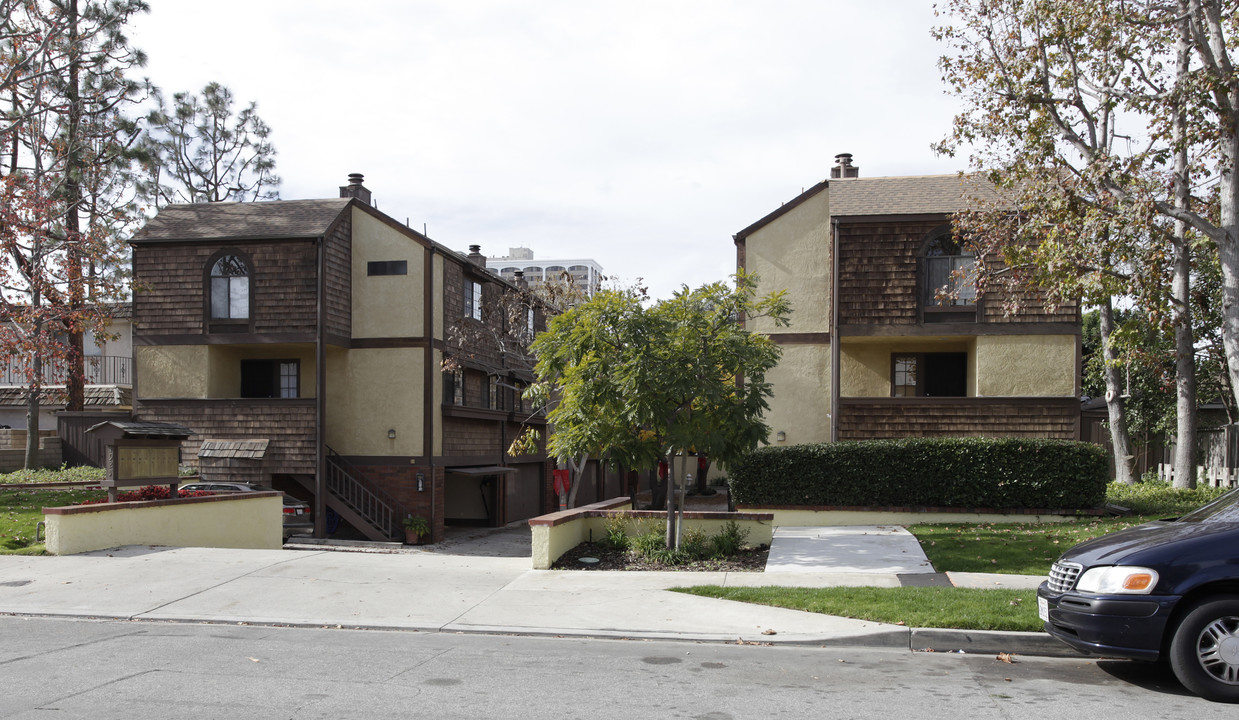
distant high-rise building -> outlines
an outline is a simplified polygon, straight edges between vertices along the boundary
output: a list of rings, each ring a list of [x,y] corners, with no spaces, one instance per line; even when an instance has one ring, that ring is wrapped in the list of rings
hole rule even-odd
[[[486,259],[486,267],[497,271],[504,280],[515,283],[517,271],[523,272],[524,279],[532,286],[555,280],[567,275],[577,287],[581,288],[588,296],[592,296],[599,288],[604,277],[601,266],[593,259],[551,259],[534,261],[534,252],[527,247],[509,248],[508,256],[490,257]]]

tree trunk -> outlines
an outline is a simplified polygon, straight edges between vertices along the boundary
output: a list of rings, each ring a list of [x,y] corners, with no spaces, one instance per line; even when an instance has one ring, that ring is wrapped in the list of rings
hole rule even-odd
[[[29,469],[34,469],[38,467],[39,443],[39,429],[40,399],[42,380],[42,356],[37,350],[30,360],[31,365],[30,369],[31,373],[27,386],[28,390],[26,416],[27,435],[24,459],[24,468]],[[34,324],[32,330],[36,337],[42,333],[43,321],[38,318]],[[36,291],[31,302],[37,307],[40,301],[40,296]]]
[[[1174,325],[1176,363],[1176,416],[1177,422],[1175,451],[1173,460],[1174,474],[1173,485],[1178,488],[1194,488],[1196,484],[1196,466],[1195,461],[1197,414],[1194,341],[1188,302],[1190,265],[1190,248],[1182,241],[1175,246],[1175,265],[1172,291],[1175,305]],[[1175,223],[1177,232],[1182,223]]]
[[[665,484],[666,504],[666,528],[665,537],[667,550],[676,547],[675,526],[675,475],[673,451],[669,450],[666,456],[666,460],[668,467],[667,480]]]
[[[1196,390],[1194,338],[1191,320],[1190,296],[1191,249],[1188,242],[1186,221],[1176,220],[1174,224],[1174,260],[1172,285],[1173,322],[1176,360],[1176,415],[1177,423],[1173,485],[1178,488],[1194,488],[1196,484],[1195,450],[1196,446]],[[1190,209],[1190,190],[1184,100],[1180,94],[1174,113],[1172,135],[1175,147],[1174,166],[1175,208],[1182,210]],[[1190,40],[1186,15],[1179,25],[1179,36],[1176,49],[1176,78],[1184,81],[1189,71]],[[1186,11],[1185,2],[1180,1],[1181,11]]]
[[[1104,374],[1109,425],[1115,469],[1115,480],[1125,484],[1134,484],[1132,464],[1134,457],[1131,440],[1128,432],[1125,415],[1122,381],[1117,363],[1117,354],[1111,341],[1113,330],[1113,309],[1111,300],[1107,298],[1099,307],[1099,325],[1104,363]]]
[[[567,499],[567,508],[571,509],[576,506],[576,499],[583,475],[583,471],[589,459],[589,454],[583,454],[579,459],[575,458],[568,458],[567,462],[570,472],[570,487]]]
[[[83,198],[81,179],[86,175],[81,136],[82,116],[82,100],[80,90],[81,43],[79,36],[77,0],[71,0],[67,5],[67,25],[70,41],[69,77],[66,88],[67,112],[66,143],[67,147],[64,189],[66,206],[65,231],[67,266],[66,274],[70,313],[75,319],[74,324],[66,328],[69,344],[66,362],[66,411],[80,411],[84,410],[84,335],[76,323],[84,302],[81,249],[82,241],[79,213]]]

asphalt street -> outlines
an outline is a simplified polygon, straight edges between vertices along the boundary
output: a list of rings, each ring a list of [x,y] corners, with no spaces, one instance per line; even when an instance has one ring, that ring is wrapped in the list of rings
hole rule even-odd
[[[4,689],[0,718],[24,720],[49,717],[133,720],[287,718],[693,718],[713,720],[783,717],[894,719],[960,717],[1031,719],[1233,718],[1234,708],[1193,698],[1157,667],[1124,661],[1022,657],[1009,664],[990,654],[918,653],[890,649],[476,635],[430,632],[261,627],[238,624],[101,621],[0,616],[0,676]]]

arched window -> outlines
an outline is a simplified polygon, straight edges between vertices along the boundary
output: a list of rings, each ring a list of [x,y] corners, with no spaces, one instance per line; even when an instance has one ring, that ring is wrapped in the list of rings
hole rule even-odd
[[[210,315],[212,319],[234,319],[243,320],[249,318],[250,300],[250,269],[248,264],[241,256],[234,254],[225,254],[217,259],[210,271]]]
[[[924,308],[973,306],[976,302],[975,258],[954,235],[948,225],[932,232],[925,243],[921,254],[923,271],[922,304]]]

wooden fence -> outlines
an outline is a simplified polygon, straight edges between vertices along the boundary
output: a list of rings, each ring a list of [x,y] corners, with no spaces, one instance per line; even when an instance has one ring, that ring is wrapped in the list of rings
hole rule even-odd
[[[1217,487],[1234,487],[1239,485],[1239,425],[1225,425],[1221,427],[1197,430],[1197,483],[1201,485],[1209,485]],[[1159,478],[1172,483],[1176,472],[1173,463],[1175,447],[1173,439],[1166,443],[1162,462],[1157,465]]]

